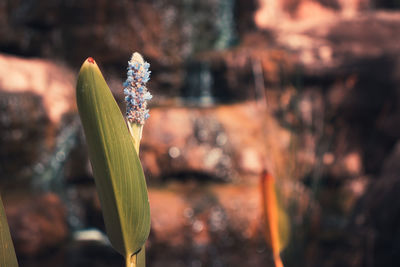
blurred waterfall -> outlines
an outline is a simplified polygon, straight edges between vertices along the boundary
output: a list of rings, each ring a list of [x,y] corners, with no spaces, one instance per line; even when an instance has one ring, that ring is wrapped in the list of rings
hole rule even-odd
[[[194,105],[207,106],[212,105],[214,102],[212,95],[213,78],[212,77],[209,65],[205,62],[195,62],[188,65],[187,70],[187,74],[185,80],[185,89],[182,93],[182,96],[185,98],[185,102],[190,105]]]
[[[66,126],[60,131],[60,135],[57,137],[54,151],[45,159],[34,167],[34,173],[32,181],[32,185],[35,190],[45,191],[52,191],[62,196],[65,190],[64,187],[64,166],[72,149],[74,148],[77,142],[79,131],[79,119],[75,118],[70,124]]]
[[[235,0],[206,0],[204,1],[188,0],[183,1],[182,28],[182,33],[186,42],[184,49],[187,58],[191,58],[197,54],[195,53],[214,50],[220,50],[228,48],[233,45],[236,39],[234,17],[234,12]]]
[[[186,74],[185,81],[181,95],[185,104],[193,105],[208,106],[214,104],[215,100],[213,96],[213,76],[210,64],[204,60],[199,58],[197,54],[227,49],[234,44],[236,39],[234,17],[234,12],[235,0],[227,0],[223,1],[211,0],[206,1],[184,0],[184,8],[183,21],[185,22],[182,30],[187,42],[184,48],[186,56]]]
[[[234,17],[234,12],[235,0],[227,0],[219,2],[218,14],[216,22],[216,26],[218,30],[218,37],[215,43],[215,49],[222,50],[228,48],[234,44],[236,40],[235,30]]]
[[[56,144],[52,153],[42,160],[42,162],[36,164],[32,181],[32,186],[33,190],[41,192],[54,192],[62,199],[66,206],[68,211],[68,223],[73,230],[79,230],[86,226],[82,217],[82,206],[78,198],[77,192],[75,187],[69,187],[67,188],[64,175],[64,167],[69,158],[72,151],[78,144],[80,132],[80,121],[78,117],[75,117],[72,121],[61,129],[59,135],[56,140]]]

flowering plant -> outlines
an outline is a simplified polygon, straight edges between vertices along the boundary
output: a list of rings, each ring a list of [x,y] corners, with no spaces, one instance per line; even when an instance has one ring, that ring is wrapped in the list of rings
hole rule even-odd
[[[125,257],[127,267],[144,266],[144,244],[148,237],[150,229],[150,212],[146,182],[138,155],[142,130],[144,122],[148,117],[147,102],[151,97],[145,85],[149,78],[149,66],[138,53],[134,53],[128,67],[128,78],[124,85],[127,104],[127,123],[124,119],[120,110],[97,65],[93,59],[89,58],[83,63],[78,77],[76,94],[79,113],[84,130],[96,185],[102,208],[107,233],[113,248]]]

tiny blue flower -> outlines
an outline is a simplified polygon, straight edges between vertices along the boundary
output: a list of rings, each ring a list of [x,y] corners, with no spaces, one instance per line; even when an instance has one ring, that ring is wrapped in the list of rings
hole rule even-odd
[[[152,99],[152,95],[148,92],[146,92],[143,96],[144,100],[148,101]]]
[[[128,101],[134,106],[138,105],[137,104],[136,100],[133,98],[132,98]]]

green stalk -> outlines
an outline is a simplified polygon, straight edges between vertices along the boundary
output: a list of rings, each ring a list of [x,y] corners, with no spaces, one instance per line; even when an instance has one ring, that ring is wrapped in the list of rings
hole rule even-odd
[[[135,148],[138,156],[139,156],[140,144],[140,143],[142,136],[143,125],[141,125],[136,123],[132,123],[128,121],[127,123],[129,131],[133,139]],[[145,243],[137,254],[132,255],[131,259],[126,258],[126,267],[145,267]]]
[[[127,127],[132,138],[137,158],[139,158],[140,143],[142,136],[142,132],[145,121],[149,116],[146,102],[152,98],[151,94],[147,91],[146,84],[148,82],[150,74],[149,68],[150,64],[144,61],[143,57],[139,53],[135,52],[128,63],[127,79],[124,83],[124,89],[125,99],[127,106],[126,115]],[[145,243],[143,243],[140,250],[128,260],[127,261],[127,267],[145,267]]]
[[[135,148],[138,156],[139,156],[139,151],[140,143],[142,136],[143,125],[138,124],[136,123],[132,123],[128,121],[128,125],[129,131],[133,139]]]
[[[135,254],[130,257],[126,257],[126,267],[137,267],[137,254]]]

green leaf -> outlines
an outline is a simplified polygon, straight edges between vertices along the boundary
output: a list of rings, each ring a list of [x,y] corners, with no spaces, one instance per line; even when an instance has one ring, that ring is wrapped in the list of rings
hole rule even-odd
[[[0,199],[0,266],[14,267],[18,267],[18,264],[13,244],[9,230],[9,229],[5,212],[1,198]]]
[[[131,136],[118,106],[97,65],[90,57],[83,64],[78,77],[76,94],[79,113],[83,126],[89,151],[89,155],[101,204],[107,233],[112,245],[116,250],[127,258],[138,252],[148,237],[150,229],[150,212],[147,189],[144,174]]]

